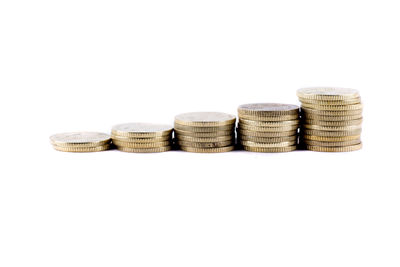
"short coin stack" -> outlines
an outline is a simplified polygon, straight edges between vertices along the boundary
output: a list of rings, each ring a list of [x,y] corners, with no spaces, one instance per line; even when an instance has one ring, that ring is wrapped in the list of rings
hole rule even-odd
[[[361,149],[362,145],[360,137],[362,128],[362,108],[361,99],[358,91],[353,89],[341,88],[305,88],[297,90],[297,95],[301,103],[301,115],[302,119],[301,136],[301,143],[303,147],[309,150],[324,152],[347,152]]]
[[[112,128],[112,135],[111,135],[113,143],[118,150],[126,152],[145,153],[163,152],[171,150],[172,140],[172,134],[173,128],[168,125],[144,123],[127,123],[117,125]]]
[[[110,135],[104,133],[92,132],[71,132],[69,133],[62,133],[53,135],[50,137],[50,141],[54,148],[59,151],[68,152],[96,152],[100,151],[109,150],[111,141]]]
[[[175,116],[175,125],[174,125],[176,141],[179,148],[187,152],[208,153],[226,152],[234,150],[235,140],[235,129],[236,117],[233,115],[217,112],[194,112],[190,113],[186,113]]]
[[[299,107],[294,105],[271,103],[255,103],[253,104],[245,104],[238,107],[239,122],[238,129],[238,142],[245,150],[255,152],[287,152],[296,150],[297,146],[299,122]]]

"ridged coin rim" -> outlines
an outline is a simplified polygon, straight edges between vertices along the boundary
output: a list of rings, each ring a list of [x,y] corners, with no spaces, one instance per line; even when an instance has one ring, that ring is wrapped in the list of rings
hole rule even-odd
[[[179,146],[180,149],[187,152],[198,153],[220,153],[233,151],[235,148],[235,146],[229,146],[217,148],[195,148],[191,147]]]
[[[269,148],[255,147],[243,146],[243,149],[250,152],[269,153],[280,153],[289,152],[297,150],[297,146],[280,147],[274,148]]]
[[[116,146],[116,147],[119,151],[133,153],[157,153],[170,151],[172,147],[170,146],[161,147],[155,148],[131,148]]]
[[[305,148],[308,150],[320,152],[349,152],[359,150],[362,148],[362,143],[360,143],[360,144],[348,146],[340,147],[329,147],[315,146],[305,145]]]
[[[110,143],[106,145],[102,145],[93,147],[65,147],[54,145],[53,146],[54,149],[58,151],[67,152],[75,152],[79,153],[92,152],[97,152],[109,150],[111,147]]]

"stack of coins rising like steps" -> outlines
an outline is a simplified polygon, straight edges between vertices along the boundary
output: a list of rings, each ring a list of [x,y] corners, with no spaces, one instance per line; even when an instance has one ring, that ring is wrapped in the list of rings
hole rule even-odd
[[[179,148],[185,151],[191,152],[206,153],[228,152],[234,149],[235,139],[235,129],[236,117],[233,115],[217,112],[194,112],[190,113],[186,113],[175,116],[175,123],[174,127],[175,131],[176,142]]]
[[[53,135],[50,137],[50,141],[55,149],[59,151],[70,152],[96,152],[100,151],[109,150],[111,141],[110,135],[104,133],[92,132],[72,132],[70,133],[62,133]]]
[[[302,119],[301,136],[301,145],[305,148],[309,150],[324,152],[344,152],[353,151],[361,149],[362,145],[360,137],[361,133],[362,117],[362,108],[361,99],[358,91],[353,89],[339,88],[305,88],[297,90],[297,95],[301,103],[301,115]]]
[[[112,129],[112,140],[117,149],[121,151],[128,152],[142,153],[163,152],[171,150],[172,140],[172,134],[173,128],[168,125],[144,123],[128,123],[116,125]]]
[[[295,105],[268,103],[256,103],[254,104],[246,104],[238,107],[239,122],[238,129],[238,142],[245,150],[255,152],[287,152],[296,150],[297,146],[299,122],[299,107]]]

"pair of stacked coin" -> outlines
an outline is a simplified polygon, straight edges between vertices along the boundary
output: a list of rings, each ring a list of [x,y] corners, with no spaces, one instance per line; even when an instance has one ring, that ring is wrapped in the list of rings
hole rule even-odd
[[[304,88],[297,91],[297,95],[301,103],[301,115],[302,119],[301,136],[301,142],[303,147],[309,150],[324,152],[344,152],[353,151],[361,149],[362,145],[360,137],[362,128],[362,108],[361,99],[358,91],[353,89],[341,88]]]
[[[256,103],[252,104],[246,104],[238,107],[239,122],[238,129],[238,140],[240,145],[247,151],[260,152],[287,152],[296,150],[297,146],[299,122],[299,107],[295,105],[268,103]]]
[[[127,123],[117,125],[112,128],[112,133],[111,137],[114,144],[118,150],[126,152],[146,153],[159,152],[163,152],[171,150],[172,140],[172,133],[173,129],[171,126],[167,125],[144,123]]]
[[[62,133],[53,135],[50,137],[50,141],[53,146],[56,150],[67,152],[96,152],[110,149],[111,141],[110,135],[104,133],[92,132],[71,132],[69,133]]]
[[[188,152],[209,153],[226,152],[234,150],[235,140],[235,129],[236,117],[233,115],[217,112],[194,112],[190,113],[186,113],[175,116],[175,123],[174,127],[177,146],[181,149]]]

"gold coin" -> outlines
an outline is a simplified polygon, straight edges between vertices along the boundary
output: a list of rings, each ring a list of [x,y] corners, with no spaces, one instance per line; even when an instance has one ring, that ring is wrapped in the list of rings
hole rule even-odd
[[[175,123],[181,125],[201,127],[214,127],[219,126],[230,125],[235,124],[236,116],[229,114],[218,112],[192,112],[180,114],[175,117]]]
[[[248,104],[240,105],[238,108],[238,113],[240,118],[242,115],[259,116],[270,116],[293,115],[297,115],[299,112],[299,107],[295,105],[288,104],[270,103],[251,103],[253,104]]]
[[[314,120],[305,120],[304,122],[305,124],[316,125],[324,126],[337,127],[343,126],[360,125],[362,122],[362,118],[360,118],[360,119],[344,121],[332,121]]]
[[[114,142],[115,140],[125,142],[144,143],[148,143],[161,142],[166,141],[172,139],[172,134],[168,135],[157,137],[137,138],[124,137],[113,135],[111,137]]]
[[[193,126],[189,126],[181,125],[177,123],[175,123],[175,126],[174,126],[176,130],[186,131],[197,132],[210,132],[227,131],[234,130],[235,126],[234,124],[230,125],[219,126],[211,127],[205,127]]]
[[[197,148],[182,146],[180,146],[180,149],[187,152],[204,153],[216,153],[233,151],[234,150],[234,146],[230,146],[215,148]]]
[[[362,104],[344,105],[317,105],[305,103],[302,103],[301,107],[304,108],[314,109],[318,110],[335,111],[345,111],[356,110],[360,110],[364,107],[363,106]]]
[[[275,132],[261,132],[251,131],[240,129],[238,129],[238,133],[242,136],[246,135],[246,136],[265,137],[280,137],[291,136],[296,135],[297,131],[292,130],[294,131]]]
[[[232,135],[222,136],[206,138],[208,137],[194,137],[181,135],[177,135],[177,139],[181,141],[194,142],[200,143],[205,142],[217,142],[230,141],[234,140],[234,136]]]
[[[70,147],[54,145],[53,146],[55,150],[66,152],[95,152],[104,151],[110,149],[110,144],[105,144],[107,145],[103,145],[92,147]]]
[[[291,141],[276,143],[263,143],[248,141],[240,141],[241,145],[248,147],[257,147],[270,148],[283,147],[292,146],[297,144],[297,141]]]
[[[126,142],[115,140],[113,140],[113,143],[117,146],[125,147],[130,148],[155,148],[159,147],[170,146],[171,144],[171,142],[170,141],[166,141],[149,143],[150,142],[144,143],[130,142]]]
[[[189,147],[196,148],[216,148],[230,146],[234,145],[232,139],[231,141],[213,142],[194,142],[182,141],[178,140],[177,142],[179,146]]]
[[[301,109],[302,113],[306,115],[305,116],[311,115],[315,115],[334,116],[346,116],[361,115],[362,113],[362,109],[354,110],[342,110],[340,111],[324,110],[310,109],[302,106]]]
[[[340,147],[331,147],[315,146],[307,145],[304,147],[308,150],[310,150],[320,152],[349,152],[359,150],[362,148],[362,143],[360,143],[360,144],[348,146]]]
[[[359,140],[361,136],[359,135],[347,136],[333,137],[325,136],[307,135],[303,135],[302,138],[304,140],[325,141],[323,142],[338,142],[354,140]]]
[[[304,129],[309,129],[323,131],[329,131],[333,132],[338,131],[350,131],[357,130],[362,128],[362,125],[360,124],[356,125],[340,126],[324,126],[308,124],[303,124],[302,127],[306,128]]]
[[[351,136],[360,135],[362,130],[360,129],[349,131],[322,131],[318,130],[306,129],[302,128],[304,129],[301,129],[301,133],[307,135],[323,136],[330,137],[334,137]]]
[[[123,147],[117,146],[117,149],[124,152],[139,153],[154,153],[165,152],[171,150],[171,146],[160,147],[156,148],[133,148]]]
[[[342,100],[335,100],[337,101],[329,100],[317,100],[309,99],[299,98],[299,101],[302,103],[314,105],[345,105],[360,104],[361,102],[361,98],[359,97],[357,98]]]
[[[297,149],[297,146],[278,147],[267,148],[263,147],[259,147],[243,146],[243,149],[247,151],[254,152],[271,153],[275,153],[288,152],[293,151]]]
[[[252,126],[271,127],[275,127],[294,126],[299,126],[300,122],[299,120],[280,121],[278,122],[256,121],[243,119],[239,119],[239,123],[242,124],[244,124]]]
[[[276,121],[276,122],[280,121],[284,121],[295,120],[299,119],[299,115],[298,114],[292,115],[288,115],[272,116],[268,116],[250,115],[240,114],[238,119],[242,119],[256,121],[261,121],[272,122]]]
[[[354,145],[361,143],[361,141],[359,138],[357,139],[345,141],[335,142],[318,141],[308,140],[301,140],[307,145],[313,146],[330,147],[340,147]]]
[[[181,135],[185,136],[198,137],[204,137],[209,138],[213,137],[224,136],[233,135],[234,133],[234,129],[230,131],[224,131],[206,132],[200,132],[184,131],[177,129],[175,129],[175,132],[177,136],[181,136]]]
[[[248,141],[264,143],[277,143],[291,141],[296,141],[298,138],[298,136],[296,135],[280,137],[260,137],[243,135],[239,135],[238,138],[239,141],[243,140],[244,141]]]
[[[362,118],[362,114],[343,116],[332,116],[320,115],[308,113],[302,113],[301,116],[303,119],[308,120],[328,121],[332,122],[335,121],[348,121],[360,119]]]
[[[358,91],[354,89],[344,88],[322,87],[312,87],[310,88],[304,88],[298,89],[296,94],[300,98],[320,100],[334,100],[332,101],[340,100],[344,100],[348,99],[359,98],[360,96]]]
[[[245,124],[239,124],[238,127],[239,129],[251,131],[262,132],[278,132],[293,131],[297,131],[298,127],[297,125],[288,126],[278,127],[269,127],[253,126]]]
[[[173,129],[171,126],[167,125],[160,124],[140,123],[127,123],[123,124],[115,125],[112,129],[112,135],[116,136],[125,137],[136,138],[151,137],[155,137],[166,136],[171,134]]]
[[[104,133],[92,132],[71,132],[67,133],[63,133],[57,134],[50,136],[50,142],[54,145],[61,147],[67,147],[72,148],[85,147],[83,148],[92,147],[96,147],[108,144],[111,142],[110,135]]]

